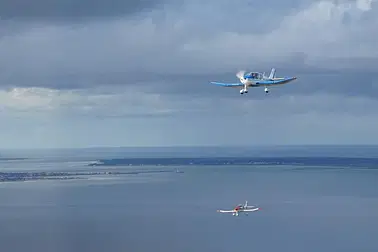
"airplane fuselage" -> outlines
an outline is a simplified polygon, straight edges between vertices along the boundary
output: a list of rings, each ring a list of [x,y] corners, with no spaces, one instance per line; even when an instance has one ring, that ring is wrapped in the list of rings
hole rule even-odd
[[[268,93],[269,91],[268,87],[273,86],[286,84],[297,79],[296,77],[291,77],[271,78],[266,78],[262,79],[250,78],[243,77],[239,79],[243,86],[244,87],[240,90],[240,94],[248,93],[248,87],[265,87],[265,93]]]
[[[279,85],[288,83],[292,81],[296,80],[296,77],[285,77],[281,78],[265,79],[260,79],[244,78],[240,78],[240,82],[248,87],[270,86],[275,85]]]
[[[247,216],[249,211],[250,212],[251,212],[259,210],[259,208],[250,206],[238,206],[233,209],[233,214],[234,216],[238,216],[240,212],[244,212]]]
[[[239,214],[239,213],[243,213],[244,212],[247,216],[249,211],[250,212],[251,212],[259,210],[259,208],[242,208],[240,209],[234,209],[233,215],[236,216],[240,215]]]
[[[259,210],[261,208],[253,206],[248,206],[247,200],[246,203],[244,205],[240,204],[235,207],[231,210],[217,210],[218,212],[223,213],[232,213],[233,216],[238,216],[239,214],[239,212],[244,212],[246,216],[247,214],[248,216],[248,212],[254,212]]]

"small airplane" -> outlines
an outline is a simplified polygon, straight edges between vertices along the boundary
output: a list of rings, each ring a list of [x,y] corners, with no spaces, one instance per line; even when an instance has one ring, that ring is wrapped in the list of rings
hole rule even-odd
[[[247,214],[248,216],[248,212],[252,212],[260,210],[260,208],[258,207],[252,206],[248,206],[248,201],[246,201],[244,205],[240,204],[236,206],[233,210],[217,210],[217,212],[224,213],[232,213],[234,217],[239,215],[239,212],[244,212],[246,216]]]
[[[245,71],[239,71],[236,75],[240,81],[239,83],[230,83],[212,82],[210,83],[220,86],[226,87],[241,88],[240,94],[248,93],[248,87],[258,87],[265,86],[265,93],[269,93],[268,87],[273,86],[285,84],[297,79],[297,77],[284,77],[276,78],[275,75],[276,71],[275,68],[272,68],[269,77],[265,76],[265,73],[253,72],[246,73]]]

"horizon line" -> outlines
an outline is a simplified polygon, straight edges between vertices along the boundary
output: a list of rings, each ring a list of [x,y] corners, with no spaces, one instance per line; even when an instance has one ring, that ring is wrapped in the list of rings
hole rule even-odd
[[[5,151],[9,150],[20,151],[25,150],[30,151],[37,150],[35,151],[42,150],[71,150],[82,149],[80,150],[89,149],[158,149],[179,148],[183,149],[188,148],[263,148],[286,147],[378,147],[378,144],[261,144],[259,145],[172,145],[150,146],[97,146],[75,147],[46,147],[24,148],[0,148],[0,151]]]

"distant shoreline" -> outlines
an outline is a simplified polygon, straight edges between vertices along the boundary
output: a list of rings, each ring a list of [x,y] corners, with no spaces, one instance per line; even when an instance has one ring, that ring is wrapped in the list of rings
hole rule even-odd
[[[4,171],[0,172],[0,182],[34,181],[37,180],[61,180],[84,179],[94,176],[107,176],[130,175],[157,173],[183,173],[176,168],[186,166],[194,166],[198,167],[205,166],[222,166],[237,167],[239,166],[263,169],[263,167],[284,167],[292,170],[333,169],[341,170],[356,169],[361,169],[378,170],[378,158],[363,158],[341,157],[159,157],[151,158],[121,158],[99,159],[97,161],[87,162],[81,166],[78,171],[58,171],[54,170],[46,171],[36,171],[12,172]],[[103,167],[101,170],[93,168],[95,166]],[[34,170],[38,170],[37,166]]]
[[[77,172],[0,172],[0,182],[18,182],[25,181],[48,180],[62,180],[85,179],[85,176],[94,176],[105,175],[109,176],[116,175],[133,175],[149,173],[156,173],[171,172],[175,172],[172,170],[154,170],[152,171],[99,171]]]
[[[196,157],[192,158],[184,157],[177,157],[173,158],[169,157],[163,157],[159,158],[125,158],[105,159],[101,159],[88,164],[88,166],[140,166],[144,165],[167,166],[183,166],[194,165],[198,166],[211,165],[260,165],[258,166],[267,165],[280,165],[303,166],[331,166],[376,167],[378,170],[378,158],[359,158],[337,157]]]
[[[172,146],[150,147],[99,147],[77,148],[30,149],[16,149],[0,150],[0,155],[3,161],[8,160],[20,160],[40,158],[44,159],[47,158],[68,158],[86,160],[84,159],[92,160],[116,158],[158,158],[163,157],[167,158],[186,157],[281,157],[324,157],[328,156],[333,157],[371,157],[378,158],[378,145],[260,145],[258,146]]]

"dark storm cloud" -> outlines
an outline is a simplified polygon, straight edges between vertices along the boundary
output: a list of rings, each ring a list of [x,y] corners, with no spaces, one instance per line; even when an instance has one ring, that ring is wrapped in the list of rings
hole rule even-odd
[[[32,1],[18,0],[2,0],[0,3],[0,16],[2,20],[8,20],[12,19],[19,20],[36,20],[41,21],[62,20],[83,19],[94,18],[111,17],[128,15],[143,11],[147,11],[157,7],[164,2],[157,0],[74,0],[36,0]]]

